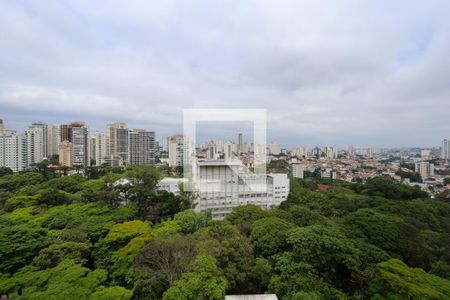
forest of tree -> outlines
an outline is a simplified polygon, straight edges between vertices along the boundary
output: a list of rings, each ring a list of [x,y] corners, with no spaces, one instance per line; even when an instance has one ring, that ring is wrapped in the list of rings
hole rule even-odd
[[[0,174],[0,293],[4,298],[41,300],[56,299],[168,299],[222,299],[227,294],[251,294],[274,293],[281,299],[450,299],[450,204],[442,199],[431,199],[418,188],[402,185],[386,177],[376,177],[365,183],[330,182],[327,190],[318,191],[314,182],[291,178],[291,195],[277,208],[263,210],[251,204],[236,208],[222,221],[212,220],[208,213],[197,213],[192,210],[192,196],[183,192],[179,195],[157,190],[156,185],[161,176],[160,170],[152,167],[137,167],[124,170],[88,170],[87,175],[59,176],[43,166],[32,172],[13,174],[4,170]],[[122,178],[130,179],[128,184],[113,184]]]

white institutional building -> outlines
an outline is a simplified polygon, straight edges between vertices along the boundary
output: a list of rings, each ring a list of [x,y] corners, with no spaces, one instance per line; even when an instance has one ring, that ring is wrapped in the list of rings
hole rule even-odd
[[[286,174],[255,174],[247,171],[240,160],[234,159],[232,160],[203,160],[197,162],[197,179],[194,183],[197,196],[195,211],[200,212],[205,211],[209,211],[214,219],[221,219],[231,212],[234,208],[241,205],[250,204],[258,205],[264,209],[268,209],[279,204],[287,199],[289,192],[289,180]],[[178,185],[189,182],[187,178],[163,178],[158,185],[159,189],[178,194],[180,190]]]
[[[289,193],[289,180],[286,174],[257,174],[249,172],[243,165],[239,159],[233,160],[205,160],[197,162],[197,180],[194,182],[198,195],[197,203],[195,207],[195,211],[210,211],[214,219],[221,219],[238,206],[248,204],[254,204],[266,209],[279,205],[282,201],[286,200]]]

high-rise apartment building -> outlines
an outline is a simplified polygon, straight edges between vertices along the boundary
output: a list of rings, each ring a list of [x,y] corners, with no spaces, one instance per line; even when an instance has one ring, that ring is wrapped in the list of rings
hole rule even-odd
[[[415,164],[415,172],[419,173],[423,179],[424,179],[435,176],[434,175],[434,164],[427,162],[419,162]]]
[[[95,146],[96,144],[95,150],[95,154],[94,158],[96,163],[96,166],[100,166],[106,162],[107,155],[108,151],[108,142],[106,134],[99,132],[97,132],[95,136]]]
[[[2,135],[4,131],[4,124],[2,119],[0,119],[0,135]]]
[[[48,124],[37,122],[36,123],[32,123],[32,124],[30,128],[35,128],[33,129],[41,128],[43,135],[44,142],[43,145],[43,149],[44,157],[49,158],[53,155],[58,153],[59,138],[58,137],[58,131],[57,127],[51,124]]]
[[[73,147],[72,143],[67,140],[60,142],[59,153],[59,161],[61,166],[65,166],[71,168],[73,167]]]
[[[59,129],[60,138],[60,142],[67,141],[71,141],[72,139],[72,133],[70,125],[66,124],[62,124],[61,126],[60,124],[60,131]]]
[[[129,132],[129,165],[150,165],[155,163],[155,154],[156,150],[155,139],[155,132],[151,132],[143,130],[135,129]]]
[[[26,139],[24,134],[18,134],[11,132],[7,133],[0,134],[0,166],[10,168],[14,172],[19,172],[25,170],[27,167],[27,146]]]
[[[83,122],[71,123],[72,131],[72,135],[73,157],[73,165],[76,166],[85,167],[90,165],[89,151],[89,147],[88,130]]]
[[[161,147],[163,152],[168,152],[169,150],[170,137],[169,136],[165,136],[163,137],[162,138],[162,142]]]
[[[276,142],[272,142],[272,144],[270,146],[269,151],[270,149],[270,154],[279,155],[281,153],[281,149],[280,145]]]
[[[245,152],[245,147],[243,138],[243,134],[241,133],[239,133],[238,138],[238,154],[246,153]]]
[[[41,162],[46,158],[46,151],[47,147],[46,138],[46,125],[38,123],[32,125],[25,131],[26,147],[27,166],[29,167],[33,164]]]
[[[127,123],[117,122],[116,123],[108,124],[107,126],[108,148],[108,153],[109,159],[113,165],[122,165],[128,162],[128,132]]]
[[[234,142],[228,142],[224,143],[224,158],[227,159],[235,157],[238,153],[238,145]]]
[[[54,125],[48,123],[46,127],[47,131],[47,145],[46,154],[47,158],[50,158],[51,156],[59,153],[59,144],[60,140],[59,136],[58,127]]]
[[[179,134],[175,135],[170,138],[169,149],[169,166],[174,167],[182,167],[184,164],[184,158],[186,157],[187,147],[187,143],[185,143],[185,139],[184,139],[183,135]]]
[[[96,138],[94,137],[89,137],[89,152],[90,164],[91,166],[96,165],[95,156],[96,158],[96,147],[97,149]]]
[[[294,164],[290,164],[289,167],[290,175],[295,178],[304,178],[304,164],[302,163],[292,163]]]
[[[441,158],[444,159],[450,159],[450,139],[445,139],[442,141],[441,152]]]
[[[73,156],[71,160],[73,166],[82,167],[90,166],[89,143],[88,130],[84,122],[74,122],[67,125],[60,125],[60,139],[61,143],[67,141],[71,143]],[[64,144],[67,146],[67,143]],[[61,144],[60,149],[61,151]],[[61,157],[60,162],[61,164]]]

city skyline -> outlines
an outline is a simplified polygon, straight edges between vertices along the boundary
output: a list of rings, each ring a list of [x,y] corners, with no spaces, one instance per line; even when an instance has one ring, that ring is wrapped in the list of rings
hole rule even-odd
[[[12,129],[24,130],[30,121],[60,124],[70,120],[84,120],[94,131],[113,120],[125,120],[131,127],[152,129],[164,136],[182,130],[182,112],[184,108],[266,108],[268,113],[268,138],[293,147],[291,140],[305,144],[361,145],[386,147],[438,145],[441,138],[448,138],[450,131],[448,116],[450,104],[448,49],[450,45],[450,22],[446,13],[450,5],[446,0],[430,3],[406,1],[366,3],[354,1],[333,2],[300,1],[274,2],[230,2],[225,6],[207,2],[167,3],[148,3],[144,1],[123,4],[119,2],[97,3],[68,1],[63,3],[51,2],[43,6],[38,3],[7,2],[2,4],[0,33],[2,37],[0,44],[0,113]]]
[[[181,134],[182,130],[166,133],[168,134],[163,134],[151,128],[145,127],[133,126],[129,123],[123,120],[121,121],[109,121],[100,126],[98,129],[93,129],[87,121],[75,120],[70,122],[54,123],[43,122],[42,120],[25,122],[23,128],[12,128],[8,126],[8,120],[0,117],[3,122],[4,129],[20,132],[26,131],[30,125],[35,124],[43,123],[57,126],[58,128],[65,123],[78,122],[84,122],[89,131],[89,137],[94,138],[97,133],[104,133],[108,131],[108,125],[115,123],[122,123],[127,124],[129,130],[138,130],[143,129],[153,131],[155,132],[155,141],[161,143],[163,138],[172,136],[177,134]],[[318,146],[333,146],[343,148],[350,146],[358,148],[393,149],[422,148],[426,149],[439,148],[442,146],[442,140],[449,138],[447,137],[441,137],[435,144],[427,145],[388,146],[368,145],[362,145],[354,143],[345,144],[337,143],[336,144],[325,141],[315,144],[298,142],[294,139],[292,139],[287,143],[280,142],[280,139],[267,139],[267,148],[273,143],[278,143],[282,148],[291,149],[298,147],[308,147],[312,148]],[[224,142],[231,141],[238,143],[239,134],[243,132],[244,142],[247,143],[252,143],[253,139],[253,133],[251,129],[247,127],[240,131],[236,126],[231,126],[231,129],[226,132],[222,131],[217,135],[217,128],[223,128],[223,126],[215,127],[209,125],[209,128],[201,127],[197,131],[201,133],[197,137],[197,144],[203,144],[215,140],[219,140]]]

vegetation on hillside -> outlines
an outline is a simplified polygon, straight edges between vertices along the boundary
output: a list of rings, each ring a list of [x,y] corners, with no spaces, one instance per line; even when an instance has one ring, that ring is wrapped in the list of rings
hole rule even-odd
[[[333,181],[325,191],[317,191],[315,182],[292,179],[289,198],[278,208],[263,210],[251,204],[236,208],[222,221],[212,220],[208,213],[197,213],[192,210],[192,197],[186,193],[176,195],[156,190],[156,184],[162,175],[158,169],[150,167],[136,167],[125,170],[90,170],[86,177],[78,175],[61,177],[42,167],[32,172],[13,174],[1,169],[0,183],[0,294],[15,299],[222,299],[225,294],[275,293],[281,299],[450,299],[450,204],[442,200],[434,200],[418,189],[397,183],[386,177],[377,177],[364,184]]]

